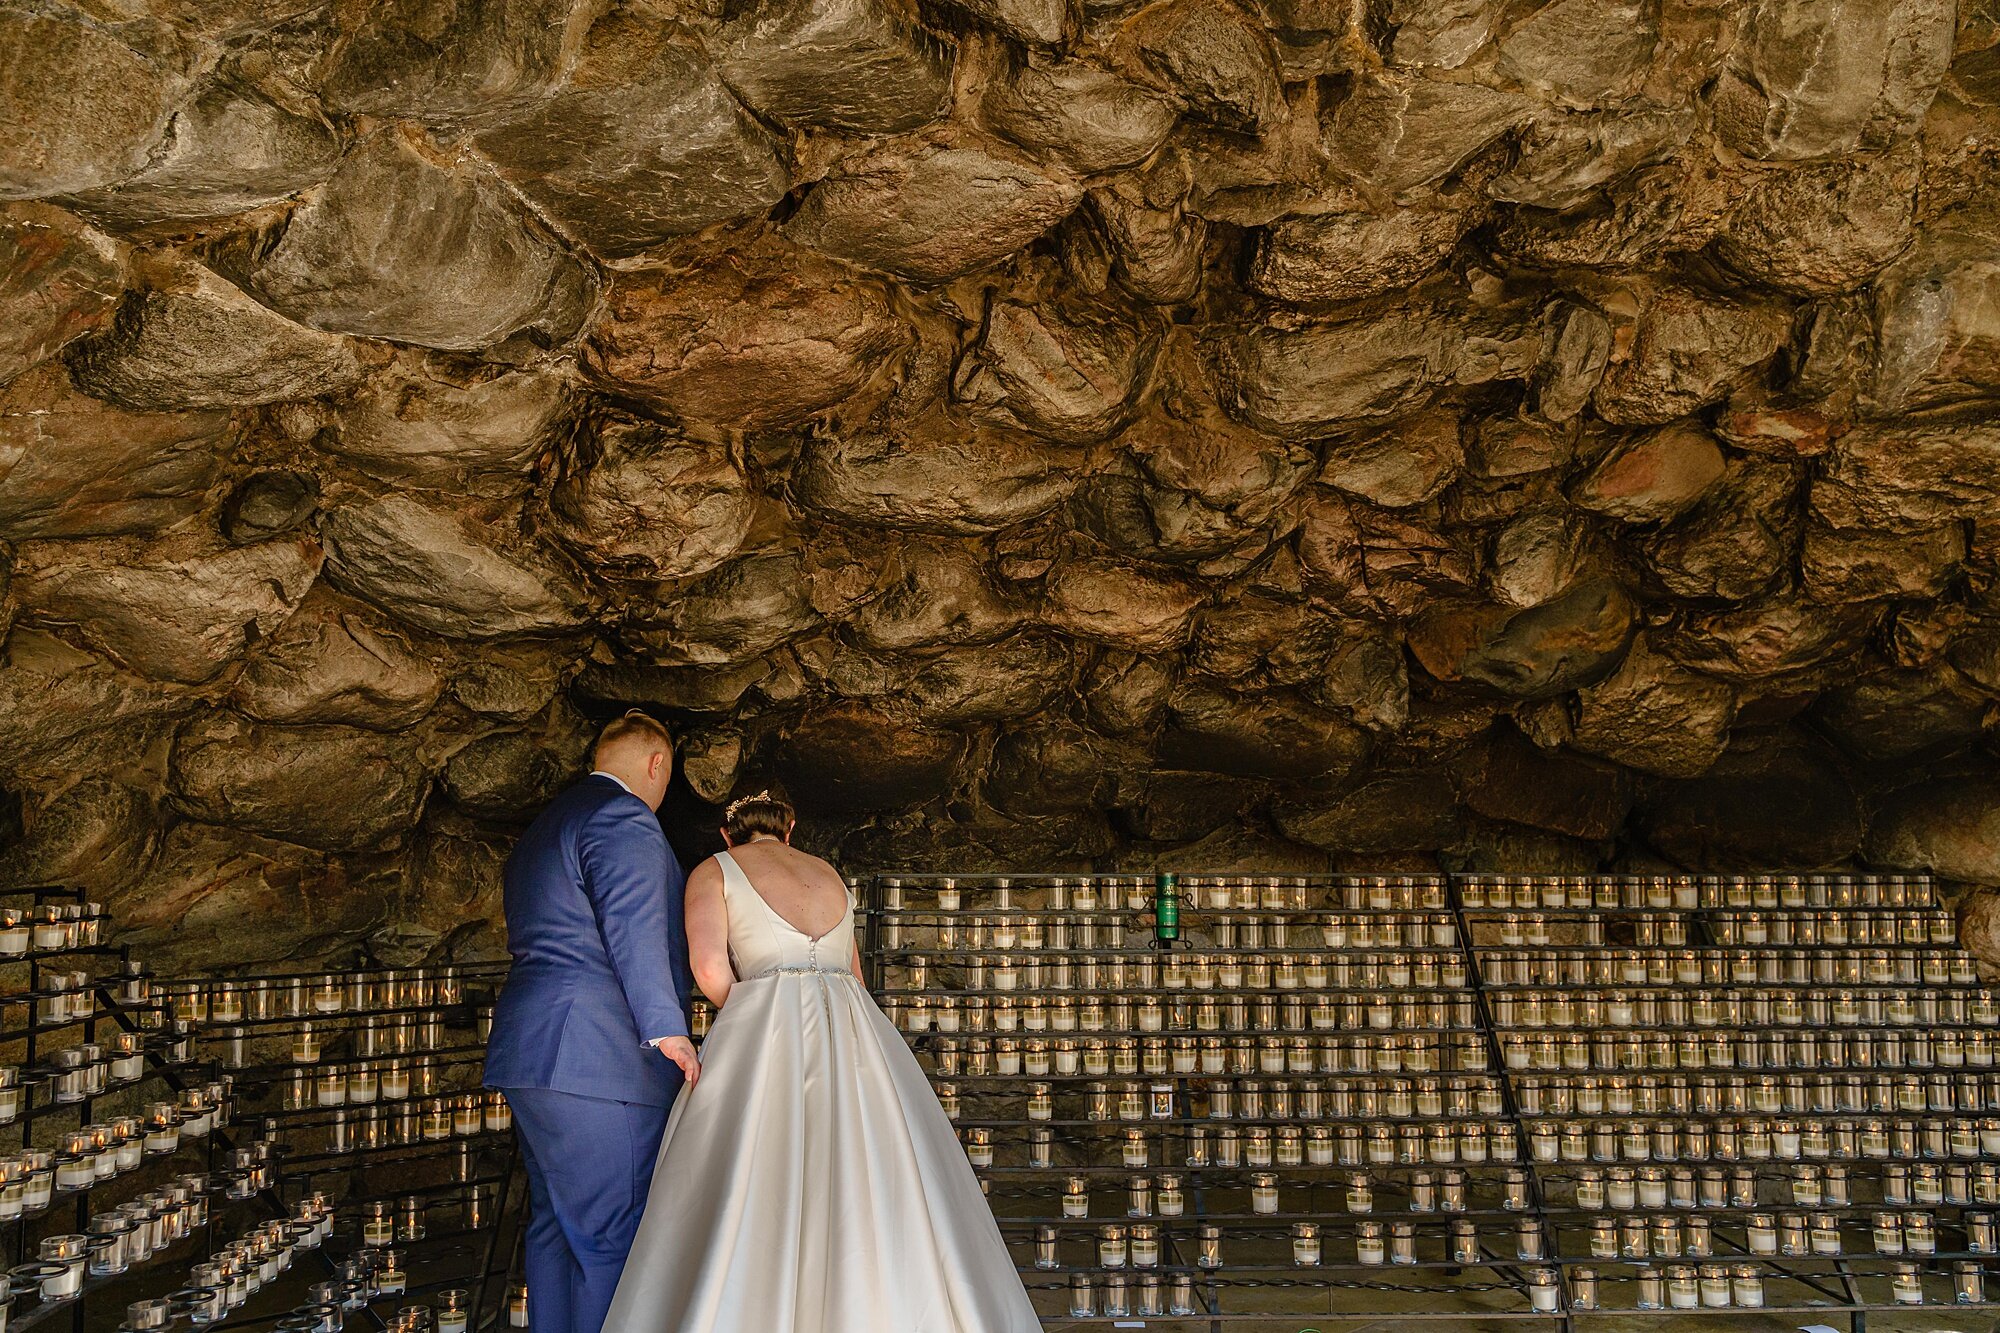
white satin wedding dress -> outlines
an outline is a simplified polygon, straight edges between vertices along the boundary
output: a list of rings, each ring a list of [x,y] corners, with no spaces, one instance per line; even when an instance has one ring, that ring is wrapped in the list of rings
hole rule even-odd
[[[850,969],[854,948],[853,903],[837,926],[814,940],[777,915],[726,851],[717,856],[723,873],[730,955],[737,977],[702,1047],[700,1079],[678,1099],[668,1122],[644,1215],[605,1326],[605,1333],[1038,1333],[1041,1328],[961,1145],[908,1047]]]

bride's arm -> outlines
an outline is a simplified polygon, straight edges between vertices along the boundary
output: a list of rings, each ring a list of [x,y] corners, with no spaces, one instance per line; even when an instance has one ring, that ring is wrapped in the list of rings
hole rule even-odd
[[[720,867],[711,859],[698,867],[687,881],[684,917],[691,969],[700,990],[719,1011],[736,979],[728,954],[728,923]]]

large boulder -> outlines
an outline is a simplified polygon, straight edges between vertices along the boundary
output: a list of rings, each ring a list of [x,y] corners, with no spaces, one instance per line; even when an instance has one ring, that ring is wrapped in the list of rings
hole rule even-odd
[[[1478,209],[1444,206],[1399,208],[1386,213],[1338,212],[1284,218],[1259,232],[1246,281],[1252,290],[1275,299],[1302,305],[1363,299],[1407,286],[1439,267],[1482,216]]]
[[[587,457],[552,489],[549,502],[559,533],[593,568],[660,579],[683,578],[705,573],[736,553],[748,534],[755,510],[755,497],[744,474],[725,449],[680,438],[654,424],[618,416],[598,421]]]
[[[1367,756],[1367,735],[1344,719],[1284,693],[1244,694],[1188,684],[1173,692],[1157,751],[1161,766],[1185,771],[1297,780],[1345,776]]]
[[[857,642],[870,650],[892,652],[935,645],[989,642],[1011,632],[1019,623],[1023,614],[994,588],[977,553],[960,545],[913,541],[895,552],[883,590],[852,613],[848,625]]]
[[[1646,536],[1638,551],[1646,569],[1668,593],[1683,598],[1742,601],[1766,592],[1792,567],[1798,541],[1797,500],[1801,480],[1793,467],[1739,458],[1731,462],[1728,473],[1683,514]]]
[[[584,771],[579,756],[562,754],[540,738],[518,731],[502,731],[479,737],[455,752],[446,763],[441,775],[443,789],[456,806],[477,818],[525,823]]]
[[[1311,601],[1252,591],[1243,593],[1200,611],[1186,659],[1193,672],[1220,680],[1294,686],[1318,682],[1338,644],[1355,628]]]
[[[378,481],[456,494],[501,495],[525,491],[571,403],[568,378],[553,369],[512,371],[408,352],[322,412],[303,412],[287,422],[313,446]]]
[[[973,533],[999,529],[1053,509],[1074,491],[1082,457],[1017,431],[934,415],[887,429],[818,434],[808,439],[793,479],[793,491],[801,505],[820,514],[868,524],[947,533]]]
[[[219,713],[191,722],[175,736],[167,781],[174,805],[191,818],[240,828],[327,851],[357,850],[378,844],[414,827],[429,789],[429,776],[412,737],[337,727],[269,727]]]
[[[668,607],[666,628],[648,633],[648,643],[661,663],[712,666],[741,662],[767,652],[812,627],[820,618],[810,599],[799,556],[793,552],[769,551],[746,555],[718,568],[676,596]]]
[[[1402,851],[1432,851],[1453,846],[1463,833],[1458,792],[1447,774],[1420,771],[1383,773],[1332,799],[1294,797],[1274,805],[1273,818],[1280,830],[1293,841],[1335,852],[1372,855]]]
[[[1155,0],[1126,21],[1120,35],[1131,47],[1141,68],[1185,103],[1191,114],[1225,128],[1255,134],[1287,113],[1275,51],[1264,26],[1227,0]]]
[[[908,658],[910,671],[899,692],[901,700],[927,722],[939,726],[1021,721],[1047,716],[1060,699],[1070,694],[1075,679],[1077,650],[1070,640],[1059,635],[1028,631],[987,644],[950,645],[924,656]]]
[[[321,97],[329,108],[348,114],[413,120],[448,128],[501,115],[541,102],[556,90],[600,7],[580,0],[388,0],[336,13],[337,29],[319,78]]]
[[[1818,295],[1860,288],[1911,243],[1920,164],[1914,152],[1873,154],[1766,173],[1751,189],[1716,242],[1716,254],[1740,273],[1780,289],[1804,295]]]
[[[1827,735],[1860,760],[1909,766],[1966,749],[1988,729],[1992,703],[1948,667],[1895,669],[1846,680],[1821,695],[1813,707],[1813,719]]]
[[[1569,487],[1569,499],[1577,506],[1629,523],[1653,523],[1670,519],[1683,512],[1723,477],[1726,467],[1724,456],[1711,435],[1699,428],[1672,426],[1613,443],[1603,456]]]
[[[1551,0],[1514,25],[1497,42],[1496,72],[1538,94],[1565,105],[1588,107],[1619,102],[1628,97],[1647,76],[1661,38],[1660,7],[1655,0]]]
[[[720,221],[763,213],[785,195],[791,182],[776,141],[736,102],[701,48],[675,39],[665,21],[642,19],[637,11],[619,10],[598,19],[559,94],[482,131],[474,142],[499,171],[567,232],[602,257],[623,258]]]
[[[1919,126],[1950,61],[1956,7],[1947,0],[1872,0],[1856,5],[1830,6],[1807,0],[1757,0],[1716,86],[1712,101],[1718,130],[1729,147],[1756,157],[1794,160],[1825,157],[1880,145]]]
[[[490,168],[464,154],[445,152],[412,135],[385,129],[355,146],[322,188],[293,212],[279,240],[259,255],[247,274],[249,285],[276,310],[312,328],[452,350],[482,350],[519,335],[532,346],[552,346],[567,340],[582,323],[594,296],[594,276],[526,215]]]
[[[837,812],[885,809],[920,804],[949,794],[966,743],[955,733],[929,730],[863,706],[843,705],[806,716],[791,730],[776,759],[789,789],[817,809]]]
[[[1493,534],[1485,575],[1487,589],[1503,604],[1525,608],[1545,603],[1561,595],[1594,564],[1591,541],[1572,509],[1555,504],[1526,508]]]
[[[1312,474],[1313,456],[1307,446],[1282,443],[1227,418],[1202,387],[1172,382],[1158,398],[1157,409],[1124,431],[1119,443],[1132,454],[1145,478],[1144,499],[1154,535],[1163,549],[1210,555],[1237,545],[1273,519]]]
[[[1511,329],[1486,334],[1443,311],[1414,304],[1367,316],[1297,325],[1264,325],[1217,338],[1213,348],[1226,405],[1246,422],[1285,437],[1317,435],[1342,422],[1392,417],[1423,407],[1444,387],[1525,378],[1539,350],[1537,338]]]
[[[1158,652],[1178,646],[1187,640],[1194,614],[1204,598],[1200,590],[1182,580],[1100,558],[1084,557],[1065,560],[1051,570],[1046,580],[1044,614],[1050,623],[1070,634],[1140,653]]]
[[[1578,691],[1570,737],[1573,748],[1643,771],[1678,778],[1694,778],[1712,767],[1727,747],[1736,713],[1735,693],[1729,685],[1685,669],[1652,650],[1642,635],[1612,674]]]
[[[993,805],[1013,816],[1054,815],[1081,808],[1099,808],[1109,804],[1118,790],[1117,766],[1133,757],[1121,745],[1068,722],[1054,721],[1006,730],[997,738],[983,778],[982,792]]]
[[[10,780],[52,786],[74,779],[78,771],[119,769],[146,753],[173,722],[198,706],[198,696],[185,688],[146,680],[74,647],[48,632],[17,625],[7,637],[0,675],[0,772]]]
[[[1691,109],[1634,107],[1617,110],[1537,117],[1523,132],[1520,148],[1512,165],[1486,187],[1492,198],[1539,209],[1570,210],[1589,204],[1638,169],[1666,159],[1688,141],[1697,125]]]
[[[1457,766],[1467,806],[1487,817],[1587,840],[1604,840],[1615,836],[1623,826],[1635,796],[1631,775],[1617,766],[1565,752],[1545,753],[1509,728],[1501,728],[1463,757]]]
[[[687,268],[639,269],[616,276],[583,353],[583,366],[605,387],[691,428],[712,433],[796,426],[854,393],[909,340],[883,288],[813,254],[773,244],[712,256]]]
[[[158,857],[147,874],[110,887],[103,898],[117,941],[143,954],[150,966],[179,974],[202,972],[222,957],[239,966],[295,967],[300,959],[336,956],[382,922],[395,898],[393,885],[372,881],[364,870],[351,873],[343,858],[230,827],[182,819],[166,831]]]
[[[1614,582],[1601,578],[1581,580],[1562,596],[1525,610],[1473,603],[1440,605],[1424,613],[1411,628],[1409,642],[1412,655],[1427,672],[1441,681],[1472,684],[1515,697],[1538,698],[1560,694],[1605,677],[1620,663],[1635,633],[1636,608],[1628,595]]]
[[[782,226],[786,237],[842,259],[925,283],[943,282],[989,266],[1022,249],[1067,217],[1082,199],[1082,188],[1068,173],[1024,162],[958,134],[942,134],[887,144],[844,161],[807,193],[798,211]]]
[[[2000,225],[1989,216],[1973,213],[1927,226],[1910,251],[1881,274],[1874,285],[1876,363],[1864,403],[1876,415],[1892,419],[1910,411],[1989,401],[2000,396],[2000,315],[1995,312],[1996,293],[2000,293]]]
[[[1774,355],[1789,334],[1789,313],[1775,302],[1724,300],[1683,286],[1663,283],[1637,285],[1621,296],[1621,311],[1613,319],[1613,346],[1605,372],[1590,400],[1601,417],[1622,425],[1664,424],[1716,402]]]
[[[444,677],[437,667],[402,637],[380,627],[337,600],[316,595],[256,650],[235,683],[232,700],[241,711],[262,722],[290,724],[332,723],[392,732],[410,727],[425,716],[443,691]]]
[[[583,623],[582,596],[570,579],[538,552],[508,540],[493,525],[430,506],[402,494],[345,504],[326,515],[322,532],[328,548],[328,579],[342,590],[370,602],[407,624],[450,638],[487,638],[559,632]]]
[[[70,345],[66,355],[75,385],[88,394],[125,407],[146,411],[252,406],[336,392],[362,381],[369,367],[360,348],[347,338],[305,327],[273,311],[207,270],[186,266],[151,272],[148,285],[127,294],[110,325]]]
[[[1805,528],[1799,558],[1801,586],[1816,600],[1828,603],[1856,602],[1886,599],[1930,599],[1942,594],[1960,570],[1968,551],[1965,527],[1956,523],[1910,533],[1862,529],[1840,529],[1809,522]]]
[[[980,105],[982,121],[994,132],[1083,176],[1141,164],[1164,142],[1178,118],[1178,108],[1171,98],[1083,62],[1045,63],[1030,60],[1004,78],[989,83]]]
[[[1458,414],[1442,410],[1420,413],[1376,429],[1336,437],[1325,444],[1319,481],[1383,507],[1402,508],[1432,500],[1456,478],[1464,459]]]
[[[1185,305],[1197,296],[1209,262],[1207,221],[1188,212],[1180,203],[1175,189],[1150,194],[1142,182],[1127,177],[1093,189],[1067,229],[1065,256],[1074,271],[1088,275],[1080,280],[1092,291],[1106,288],[1101,273],[1142,303],[1165,306]]]
[[[1990,513],[2000,497],[2000,425],[1981,423],[1966,425],[1864,425],[1836,440],[1809,492],[1814,515],[1833,527],[1899,532],[1925,529]]]
[[[209,681],[242,656],[251,642],[274,631],[295,609],[320,572],[321,552],[310,540],[292,540],[218,550],[141,549],[117,542],[32,543],[23,548],[13,590],[26,614],[48,624],[69,626],[96,648],[140,674],[157,679],[193,684]]]
[[[0,386],[57,352],[62,346],[107,320],[115,309],[124,286],[120,253],[111,241],[70,214],[42,205],[17,204],[0,211]]]
[[[246,88],[242,80],[225,74],[212,79],[174,113],[163,142],[156,146],[142,170],[110,186],[72,195],[68,202],[82,212],[124,228],[161,223],[183,225],[241,213],[283,200],[324,179],[334,168],[340,153],[340,139],[322,116],[287,106]]]
[[[1534,105],[1529,99],[1475,84],[1380,74],[1361,78],[1327,121],[1323,135],[1325,152],[1335,165],[1351,177],[1393,196],[1405,196],[1466,166],[1530,116]]]
[[[159,531],[201,510],[231,435],[230,416],[217,410],[176,413],[129,412],[74,392],[60,366],[48,365],[25,374],[0,391],[0,537],[18,541],[38,537],[81,537]]]
[[[911,130],[943,114],[950,88],[949,56],[877,0],[784,0],[775,4],[746,8],[727,30],[720,74],[749,107],[779,121],[873,134]]]
[[[8,54],[0,69],[0,199],[40,198],[87,190],[129,177],[145,167],[150,149],[166,132],[167,122],[188,84],[183,58],[152,24],[109,22],[69,6],[15,4],[0,10],[0,50]]]
[[[1157,343],[1157,329],[1136,320],[1060,308],[1039,308],[1014,301],[996,301],[989,307],[981,335],[958,366],[954,395],[978,412],[1065,444],[1083,444],[1107,437],[1127,423],[1136,399],[1145,389]]]
[[[1755,678],[1797,671],[1834,661],[1858,649],[1880,615],[1865,607],[1827,606],[1811,601],[1792,589],[1782,589],[1763,599],[1736,607],[1686,611],[1658,632],[1655,645],[1675,660],[1695,670],[1727,678]]]
[[[1857,796],[1832,753],[1781,733],[1742,738],[1702,777],[1661,785],[1642,805],[1635,822],[1650,846],[1680,866],[1706,871],[1753,870],[1779,865],[1804,869],[1841,864],[1861,849],[1864,816]]]
[[[1869,827],[1867,850],[1871,862],[1909,869],[1925,869],[1952,881],[1992,886],[2000,885],[2000,777],[1989,775],[1924,779],[1889,795],[1878,808]],[[1990,926],[1983,957],[1995,962]]]
[[[0,878],[17,885],[72,885],[100,891],[122,886],[144,874],[160,846],[159,815],[149,793],[91,776],[66,789],[36,811],[20,842],[0,850]]]

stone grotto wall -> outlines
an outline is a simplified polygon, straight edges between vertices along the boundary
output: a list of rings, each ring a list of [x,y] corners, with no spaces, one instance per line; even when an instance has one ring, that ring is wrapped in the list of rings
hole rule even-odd
[[[578,769],[594,718],[644,703],[687,736],[673,826],[691,855],[727,794],[776,777],[805,805],[808,839],[851,867],[1374,867],[1929,866],[1961,882],[2000,881],[2000,5],[1988,0],[671,0],[0,0],[0,875],[90,884],[163,962],[210,966],[366,949],[393,962],[495,949],[496,870],[517,822]],[[2000,911],[1973,895],[1973,941],[2000,960]]]

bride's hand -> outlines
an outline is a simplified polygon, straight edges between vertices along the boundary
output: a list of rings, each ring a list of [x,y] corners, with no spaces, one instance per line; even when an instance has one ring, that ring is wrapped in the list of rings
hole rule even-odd
[[[693,1043],[686,1037],[672,1037],[659,1042],[657,1048],[661,1054],[678,1065],[685,1077],[686,1086],[690,1088],[698,1081],[700,1065]]]

